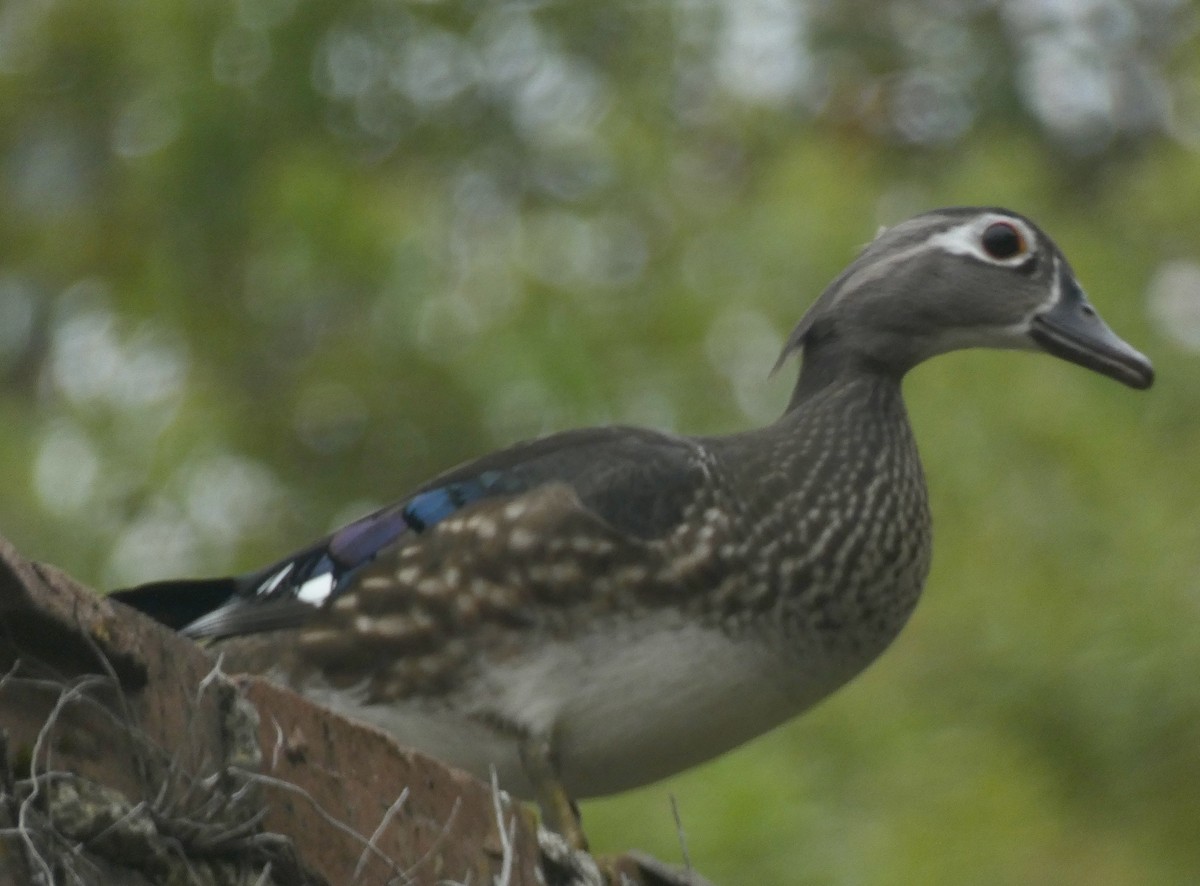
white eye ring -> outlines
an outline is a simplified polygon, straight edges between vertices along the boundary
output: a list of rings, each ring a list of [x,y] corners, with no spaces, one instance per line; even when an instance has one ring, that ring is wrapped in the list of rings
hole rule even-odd
[[[1020,219],[997,213],[987,213],[966,223],[933,235],[928,243],[956,255],[969,255],[987,263],[1004,267],[1015,267],[1025,262],[1037,249],[1037,238],[1031,228]],[[994,230],[1000,235],[1010,231],[1016,234],[1016,249],[1009,253],[1004,253],[1002,244],[985,242],[989,231]]]

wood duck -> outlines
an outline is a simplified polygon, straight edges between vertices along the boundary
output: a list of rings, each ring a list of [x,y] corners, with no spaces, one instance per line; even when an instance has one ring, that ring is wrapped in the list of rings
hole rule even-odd
[[[785,413],[768,427],[727,436],[690,437],[626,426],[575,430],[512,446],[451,470],[394,503],[259,571],[235,578],[159,582],[112,595],[192,637],[212,641],[228,670],[266,674],[342,712],[384,727],[404,743],[486,778],[493,766],[504,789],[539,800],[548,823],[578,846],[584,842],[570,799],[608,794],[654,781],[727,751],[804,711],[857,674],[887,647],[912,613],[930,567],[931,539],[926,484],[901,394],[903,376],[922,361],[948,351],[976,347],[1045,351],[1141,390],[1154,380],[1150,361],[1115,335],[1092,308],[1063,254],[1043,231],[1020,214],[997,208],[952,208],[928,212],[882,232],[821,295],[788,338],[779,362],[798,352],[802,369]]]

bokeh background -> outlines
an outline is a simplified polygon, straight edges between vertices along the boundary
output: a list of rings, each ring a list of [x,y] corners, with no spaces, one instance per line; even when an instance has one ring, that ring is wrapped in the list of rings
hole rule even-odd
[[[0,23],[0,530],[23,550],[102,588],[160,577],[249,569],[275,558],[461,460],[539,432],[618,420],[699,433],[767,423],[783,408],[794,370],[767,377],[787,330],[878,226],[942,204],[999,203],[1028,213],[1054,234],[1109,324],[1155,359],[1160,381],[1146,394],[1038,355],[961,353],[917,369],[906,387],[932,490],[937,542],[928,592],[906,633],[874,668],[814,713],[681,778],[583,807],[594,846],[681,857],[669,797],[676,797],[694,865],[720,884],[1193,884],[1200,881],[1200,5],[1192,0],[685,0],[578,2],[341,0],[4,0]]]

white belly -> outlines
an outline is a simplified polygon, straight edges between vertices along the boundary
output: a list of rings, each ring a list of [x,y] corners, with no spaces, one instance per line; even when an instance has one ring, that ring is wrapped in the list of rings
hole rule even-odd
[[[494,766],[502,786],[518,796],[530,796],[530,786],[521,767],[519,733],[550,735],[567,792],[578,798],[608,794],[649,783],[721,754],[794,716],[835,688],[847,675],[817,658],[813,662],[813,679],[797,681],[794,672],[784,679],[781,663],[759,644],[732,640],[722,632],[683,622],[677,614],[664,613],[640,621],[637,636],[604,629],[570,642],[549,642],[514,660],[488,666],[471,685],[455,693],[453,706],[417,699],[386,706],[354,704],[353,698],[313,688],[305,692],[317,701],[384,728],[402,742],[487,780]]]

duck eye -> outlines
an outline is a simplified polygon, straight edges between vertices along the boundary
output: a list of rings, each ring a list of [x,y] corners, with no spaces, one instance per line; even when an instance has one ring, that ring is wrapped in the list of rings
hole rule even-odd
[[[982,233],[980,242],[988,256],[997,260],[1003,260],[1012,258],[1025,252],[1027,247],[1023,236],[1019,229],[1009,222],[995,222],[987,227]]]

